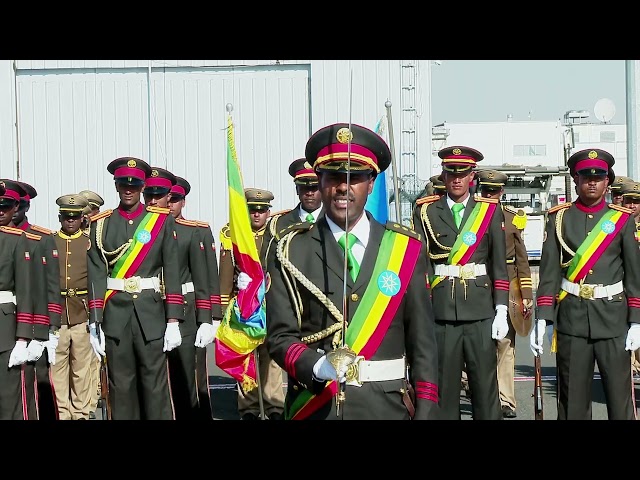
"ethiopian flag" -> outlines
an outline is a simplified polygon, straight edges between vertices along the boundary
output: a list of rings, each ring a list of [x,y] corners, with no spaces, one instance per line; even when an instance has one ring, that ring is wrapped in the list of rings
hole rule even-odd
[[[231,299],[216,335],[215,348],[216,365],[239,382],[245,393],[256,387],[256,369],[253,352],[257,346],[263,343],[266,333],[266,315],[264,306],[265,280],[263,271],[250,222],[248,209],[235,147],[233,124],[230,116],[228,116],[227,139],[227,169],[229,196],[229,226],[233,255],[238,269],[251,277],[251,281],[246,289],[240,290],[237,296]]]

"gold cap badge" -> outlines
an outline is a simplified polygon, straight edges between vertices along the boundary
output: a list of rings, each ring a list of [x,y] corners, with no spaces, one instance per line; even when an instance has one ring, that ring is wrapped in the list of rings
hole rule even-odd
[[[460,155],[462,152],[460,148],[454,148],[452,152],[455,155]]]
[[[137,164],[135,160],[131,159],[127,162],[127,166],[131,168],[136,167]]]
[[[592,150],[592,151],[589,152],[588,157],[590,159],[598,158],[596,157],[598,156],[597,152]]]
[[[155,169],[154,168],[151,172],[151,177],[157,177],[159,174],[157,170]]]
[[[351,131],[347,128],[344,128],[344,127],[339,129],[336,135],[336,137],[339,143],[347,143],[353,139],[353,135]]]

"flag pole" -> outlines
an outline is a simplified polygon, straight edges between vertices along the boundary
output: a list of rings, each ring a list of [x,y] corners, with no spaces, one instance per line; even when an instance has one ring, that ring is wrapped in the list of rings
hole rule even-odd
[[[390,147],[393,178],[394,198],[396,218],[396,223],[402,224],[400,209],[400,202],[398,180],[397,165],[395,153],[392,118],[391,110],[392,102],[388,99],[385,103],[387,114],[388,131]]]

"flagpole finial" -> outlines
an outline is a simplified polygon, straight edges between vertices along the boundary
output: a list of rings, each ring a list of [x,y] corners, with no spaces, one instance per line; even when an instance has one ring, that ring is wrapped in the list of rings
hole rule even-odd
[[[388,108],[390,108],[392,106],[392,102],[389,100],[388,99],[385,103],[385,107]]]
[[[233,105],[231,103],[227,103],[225,109],[226,107],[226,110],[229,114],[233,109]]]

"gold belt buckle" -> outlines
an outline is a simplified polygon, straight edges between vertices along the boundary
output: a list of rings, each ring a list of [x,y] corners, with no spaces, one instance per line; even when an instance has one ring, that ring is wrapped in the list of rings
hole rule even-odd
[[[469,279],[474,279],[475,277],[475,272],[474,265],[465,265],[460,267],[460,278],[464,280]]]
[[[581,298],[588,299],[592,299],[594,296],[594,287],[589,285],[581,284],[583,285],[580,285],[579,295]]]
[[[141,292],[140,285],[140,278],[138,277],[131,277],[124,280],[124,288],[125,292],[130,293],[137,293]]]
[[[72,288],[69,288],[66,295],[69,297],[72,297],[76,295],[76,290]]]
[[[359,386],[362,386],[362,382],[360,382],[359,377],[359,363],[365,358],[362,356],[357,356],[355,360],[349,365],[346,374],[346,378],[347,382],[355,383]]]

